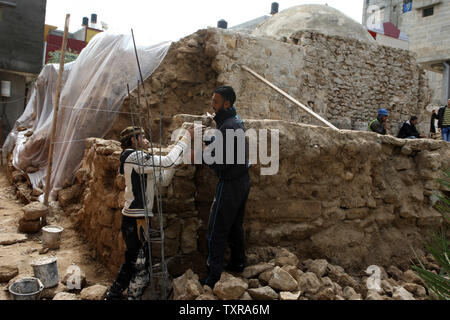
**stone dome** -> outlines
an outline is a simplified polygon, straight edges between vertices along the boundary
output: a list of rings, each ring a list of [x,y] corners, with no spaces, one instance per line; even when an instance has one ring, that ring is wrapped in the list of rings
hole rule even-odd
[[[312,31],[322,33],[327,35],[331,35],[354,38],[366,42],[376,42],[365,28],[361,24],[350,18],[338,10],[326,5],[298,5],[285,10],[273,16],[262,23],[253,31],[253,36],[262,36],[273,37],[279,39],[283,37],[289,38],[294,34],[303,31]]]

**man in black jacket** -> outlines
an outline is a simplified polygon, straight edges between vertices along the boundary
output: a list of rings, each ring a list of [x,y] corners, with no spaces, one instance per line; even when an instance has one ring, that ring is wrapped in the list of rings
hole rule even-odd
[[[221,134],[223,141],[223,148],[212,152],[215,162],[207,165],[217,173],[219,180],[214,201],[211,208],[207,234],[207,247],[208,251],[207,266],[207,277],[201,280],[202,285],[207,285],[212,288],[220,279],[223,268],[225,250],[228,242],[230,247],[231,255],[230,261],[225,269],[230,271],[241,272],[246,266],[245,243],[243,225],[246,204],[250,189],[249,165],[246,140],[245,139],[245,128],[242,120],[238,117],[234,105],[236,95],[232,87],[223,86],[216,89],[212,99],[211,105],[216,113],[214,119],[217,125],[216,135]],[[223,162],[218,160],[217,153],[222,151]],[[227,159],[227,155],[234,149],[234,157]],[[218,140],[217,136],[213,136],[210,143]],[[230,137],[232,132],[234,138]]]
[[[418,123],[418,119],[416,116],[412,116],[409,121],[406,121],[402,126],[398,134],[398,138],[406,139],[416,139],[425,138],[425,136],[419,133],[416,127]]]

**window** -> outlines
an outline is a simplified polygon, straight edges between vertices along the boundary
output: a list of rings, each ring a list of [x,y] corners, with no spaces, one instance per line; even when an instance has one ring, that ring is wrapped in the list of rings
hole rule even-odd
[[[404,0],[403,7],[403,13],[406,13],[412,11],[413,1],[411,0]]]
[[[432,16],[434,13],[434,7],[431,7],[423,9],[423,17],[425,17]]]

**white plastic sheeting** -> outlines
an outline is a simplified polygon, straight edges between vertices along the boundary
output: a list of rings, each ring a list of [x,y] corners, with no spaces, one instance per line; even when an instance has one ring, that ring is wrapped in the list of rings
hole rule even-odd
[[[131,90],[135,89],[140,78],[131,35],[117,35],[104,32],[95,36],[74,62],[65,65],[58,118],[53,160],[50,200],[55,199],[56,192],[64,186],[72,183],[84,155],[85,139],[91,137],[103,138],[110,129],[127,95],[127,83]],[[5,141],[3,148],[8,152],[13,151],[13,164],[16,169],[27,172],[33,187],[45,188],[45,183],[56,87],[59,65],[53,64],[44,67],[35,84],[28,104],[23,114],[17,121],[14,128]],[[143,78],[148,78],[162,62],[172,42],[166,42],[157,45],[147,46],[138,46],[138,52]],[[43,196],[39,199],[43,202]]]

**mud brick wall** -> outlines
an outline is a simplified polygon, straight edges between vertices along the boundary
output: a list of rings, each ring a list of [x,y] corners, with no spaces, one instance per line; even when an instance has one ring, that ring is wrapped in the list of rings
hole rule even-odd
[[[435,180],[443,175],[441,169],[450,167],[450,150],[447,142],[431,140],[403,140],[366,132],[344,131],[336,132],[331,129],[276,120],[245,120],[247,128],[262,129],[279,130],[280,142],[280,172],[273,176],[260,176],[260,165],[254,165],[251,170],[252,186],[247,208],[245,224],[248,252],[266,246],[282,246],[293,250],[301,259],[324,258],[349,270],[364,268],[371,264],[386,266],[408,264],[413,254],[410,246],[423,249],[423,242],[428,232],[444,224],[442,217],[433,207],[436,193],[448,192]],[[83,164],[77,174],[77,180],[84,192],[81,199],[82,208],[76,213],[82,230],[93,245],[99,257],[113,270],[117,270],[123,258],[124,244],[120,235],[121,208],[123,201],[124,180],[118,173],[120,146],[118,142],[98,139],[89,139]],[[210,206],[213,200],[217,179],[211,171],[203,166],[182,168],[164,193],[164,210],[166,234],[166,256],[176,256],[178,274],[196,261],[196,269],[204,262],[205,252],[204,238]],[[196,120],[193,117],[177,116],[173,123]]]

